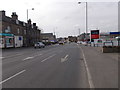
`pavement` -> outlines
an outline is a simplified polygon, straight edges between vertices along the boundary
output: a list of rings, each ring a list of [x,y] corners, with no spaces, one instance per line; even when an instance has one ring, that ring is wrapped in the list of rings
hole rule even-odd
[[[96,89],[97,88],[115,88],[117,87],[118,89],[118,53],[102,53],[101,49],[102,51],[102,48],[100,47],[95,47],[80,45],[80,46],[82,49],[84,53],[87,64],[89,68],[90,73],[92,78],[93,83]]]
[[[0,81],[0,86],[1,84],[3,88],[117,88],[118,86],[118,60],[115,59],[117,58],[111,58],[111,55],[107,55],[102,53],[99,48],[81,45],[77,45],[76,43],[70,43],[72,44],[58,45],[54,45],[39,49],[34,49],[33,47],[21,49],[22,48],[14,49],[6,49],[2,51],[2,81]]]
[[[113,59],[118,61],[120,59],[118,57],[120,56],[119,53],[102,53],[102,47],[97,47],[87,46],[87,48],[91,49],[98,53],[98,54],[101,53],[101,55],[104,55],[108,57],[113,58]],[[83,44],[82,46],[84,46]]]

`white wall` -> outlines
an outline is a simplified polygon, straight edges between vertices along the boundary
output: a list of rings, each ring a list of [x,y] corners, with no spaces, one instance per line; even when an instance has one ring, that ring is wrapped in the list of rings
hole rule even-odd
[[[15,47],[22,47],[23,45],[23,36],[14,36],[15,43]],[[20,39],[21,37],[21,41]]]

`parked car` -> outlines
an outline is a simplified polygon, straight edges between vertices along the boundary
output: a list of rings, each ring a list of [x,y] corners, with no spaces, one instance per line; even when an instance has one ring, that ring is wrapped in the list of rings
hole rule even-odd
[[[85,42],[82,42],[83,45],[87,46],[87,42],[83,41]]]
[[[45,46],[46,45],[41,42],[38,42],[34,44],[34,48],[38,48],[36,47],[40,48],[44,48]]]
[[[82,41],[77,41],[77,44],[82,44]]]
[[[64,42],[63,41],[59,41],[59,45],[64,45]]]

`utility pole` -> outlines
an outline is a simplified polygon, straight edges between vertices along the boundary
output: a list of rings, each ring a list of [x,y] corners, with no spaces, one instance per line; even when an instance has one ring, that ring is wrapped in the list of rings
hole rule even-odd
[[[89,3],[85,2],[86,6],[86,11],[85,9],[86,13],[86,29],[85,32],[86,30],[85,34],[87,35],[88,29],[88,4]],[[78,2],[78,4],[81,4],[83,2]],[[85,37],[84,37],[85,39],[87,38]]]
[[[79,27],[78,32],[79,30],[78,41],[80,41],[80,28]]]
[[[79,32],[79,36],[80,34],[80,28],[78,30]]]
[[[86,35],[88,31],[88,5],[86,1]]]
[[[34,8],[30,9],[27,9],[27,22],[29,18],[29,17],[28,14],[29,15],[28,11],[30,10],[34,10]]]

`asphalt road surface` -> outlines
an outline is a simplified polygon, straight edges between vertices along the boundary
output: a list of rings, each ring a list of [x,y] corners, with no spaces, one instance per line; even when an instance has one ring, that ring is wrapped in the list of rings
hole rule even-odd
[[[40,49],[29,48],[9,49],[1,51],[3,52],[1,57],[2,59],[2,80],[0,83],[2,86],[2,88],[93,88],[97,87],[97,84],[94,85],[95,82],[96,84],[95,78],[93,81],[92,78],[94,77],[90,76],[94,74],[93,69],[91,75],[91,69],[89,69],[88,63],[92,65],[92,63],[86,62],[84,53],[81,49],[80,46],[74,43],[72,43],[70,44],[60,45],[48,46],[44,48]],[[117,85],[114,85],[113,88],[117,87]]]

